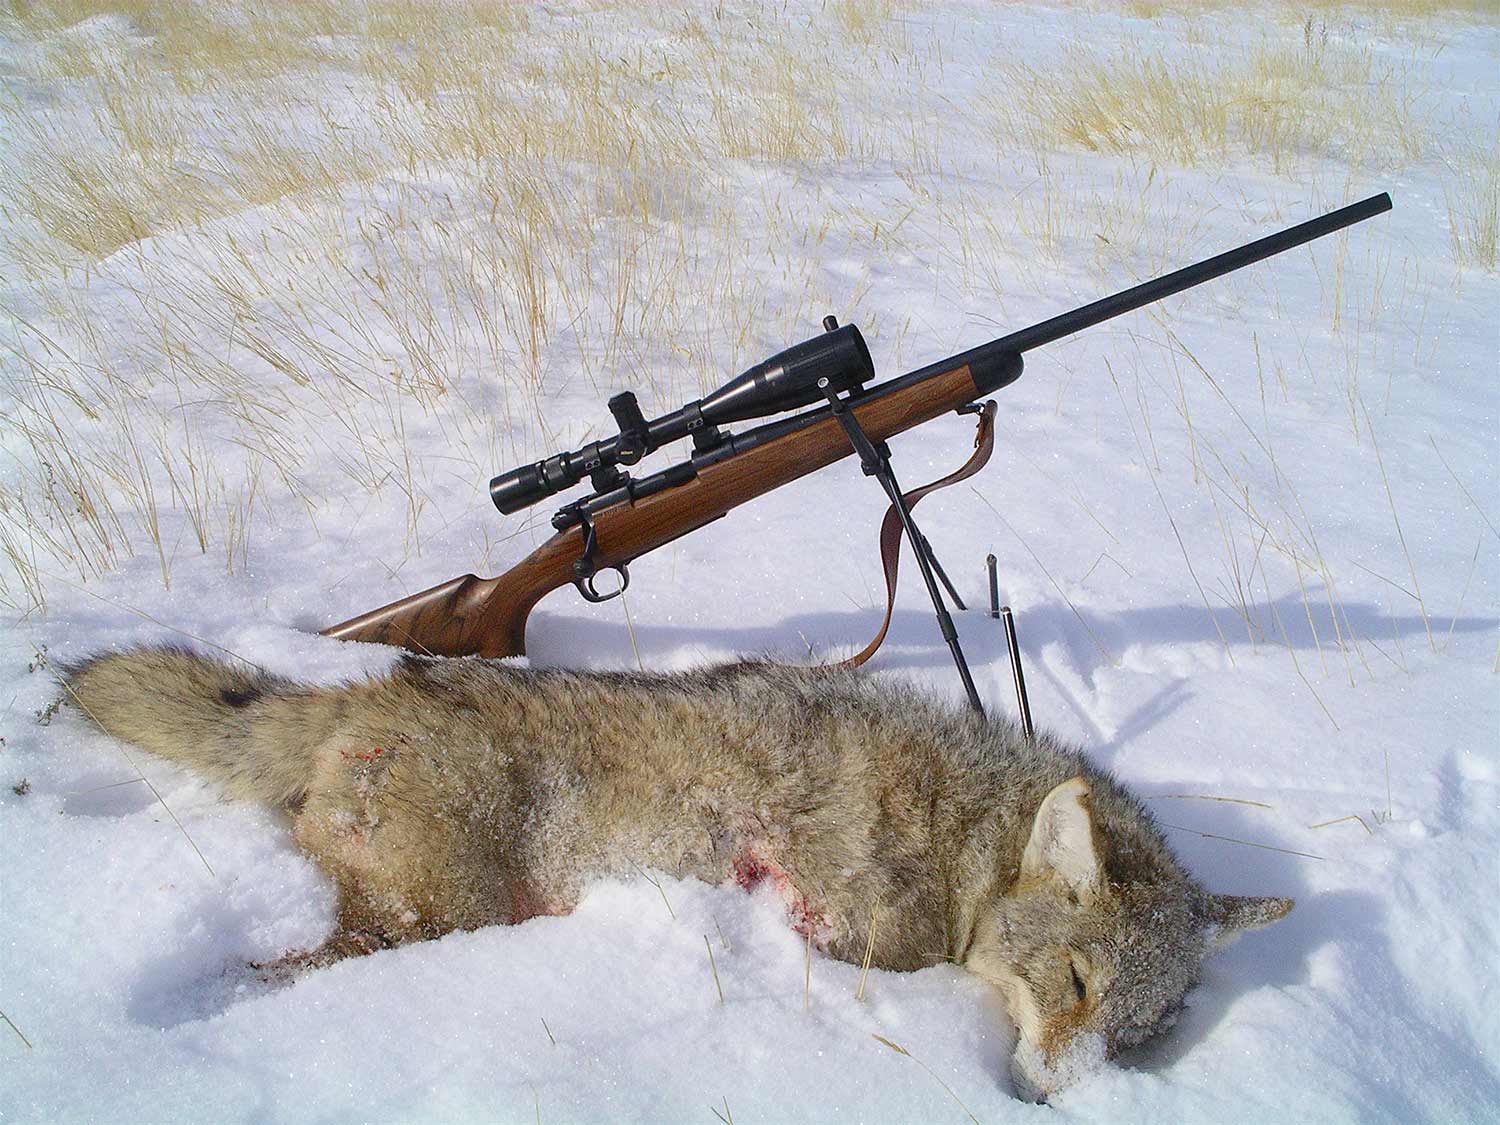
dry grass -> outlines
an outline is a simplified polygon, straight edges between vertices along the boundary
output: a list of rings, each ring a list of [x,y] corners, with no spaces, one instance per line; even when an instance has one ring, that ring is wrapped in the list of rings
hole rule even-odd
[[[0,1011],[0,1020],[4,1021],[21,1041],[28,1050],[33,1049],[33,1045],[27,1037],[22,1033],[17,1025],[13,1022],[9,1016]]]
[[[1341,662],[1348,680],[1354,681],[1356,662],[1368,670],[1360,636],[1355,632],[1340,598],[1337,570],[1321,548],[1318,521],[1306,506],[1290,471],[1278,459],[1273,431],[1263,397],[1258,421],[1245,412],[1199,357],[1174,331],[1162,324],[1164,360],[1173,380],[1128,397],[1118,376],[1113,378],[1122,413],[1136,440],[1142,464],[1153,464],[1143,436],[1147,400],[1154,395],[1167,400],[1181,421],[1186,456],[1218,534],[1220,553],[1204,556],[1201,541],[1190,546],[1157,487],[1158,498],[1204,609],[1209,612],[1229,660],[1234,660],[1215,610],[1220,607],[1238,618],[1245,640],[1254,648],[1280,639],[1305,686],[1334,726],[1338,726],[1302,670],[1289,629],[1276,605],[1276,591],[1293,581],[1323,676],[1331,672],[1330,656]],[[1211,430],[1194,423],[1194,400],[1206,392],[1228,412],[1230,423]],[[1359,399],[1363,429],[1352,436],[1366,435],[1382,473],[1372,420]],[[1275,484],[1270,488],[1254,483],[1268,479]],[[1273,579],[1274,563],[1281,567]]]
[[[872,910],[865,951],[861,963],[861,967],[855,997],[856,1001],[863,1001],[869,972],[871,965],[878,921],[878,903]]]
[[[718,1003],[722,1006],[725,1000],[712,948],[707,935],[703,935],[710,963],[711,971],[716,988]]]
[[[1500,142],[1492,132],[1488,140],[1480,139],[1463,146],[1451,160],[1452,175],[1445,194],[1451,247],[1454,258],[1459,264],[1493,272],[1500,268]]]
[[[994,120],[1003,140],[1047,152],[1059,142],[1092,152],[1135,155],[1170,164],[1221,167],[1253,156],[1282,174],[1297,171],[1312,159],[1335,159],[1352,167],[1399,168],[1423,157],[1429,140],[1420,104],[1411,97],[1401,69],[1362,44],[1329,39],[1326,26],[1307,23],[1300,45],[1204,43],[1195,59],[1167,58],[1148,49],[1124,48],[1103,57],[1086,48],[1071,49],[1061,66],[1039,70],[1022,63],[1010,68],[1005,94],[992,100]]]
[[[1492,16],[1494,9],[1491,0],[1321,0],[1293,5],[1268,3],[1248,7],[1242,0],[1127,0],[1124,10],[1134,17],[1152,19],[1173,15],[1194,15],[1210,11],[1252,12],[1263,18],[1302,21],[1309,18],[1319,20],[1334,16],[1374,17],[1387,20],[1419,20],[1437,16]]]
[[[978,1125],[978,1120],[958,1096],[956,1092],[941,1078],[935,1070],[905,1047],[879,1034],[872,1034],[872,1038],[888,1049],[903,1057],[910,1058],[922,1068],[932,1079],[936,1081],[971,1121]]]
[[[17,221],[2,239],[0,256],[47,295],[47,315],[12,318],[19,476],[0,498],[0,546],[16,577],[0,596],[13,605],[41,605],[49,574],[62,565],[85,580],[144,550],[154,554],[164,584],[182,547],[222,551],[228,568],[245,565],[251,525],[292,501],[313,521],[329,499],[309,467],[333,465],[348,487],[399,498],[408,516],[404,555],[418,552],[435,512],[438,475],[480,482],[498,467],[570,437],[547,426],[558,349],[578,353],[592,386],[632,382],[659,409],[714,385],[764,346],[767,313],[756,276],[718,249],[741,228],[739,181],[747,164],[806,166],[877,158],[850,120],[879,89],[858,56],[886,31],[900,45],[895,6],[844,5],[835,12],[851,43],[826,45],[817,30],[755,12],[660,13],[662,44],[627,56],[603,46],[583,20],[548,38],[527,35],[528,14],[512,5],[376,3],[356,5],[17,4],[0,20],[34,49],[19,55],[21,77],[46,95],[41,112],[0,101],[16,157],[0,169],[0,205]],[[410,432],[450,413],[459,420],[457,469],[428,460]],[[123,322],[104,332],[92,310],[101,292],[128,290]],[[164,538],[167,511],[185,516],[190,541]],[[799,308],[779,311],[788,322],[815,320]],[[806,237],[793,219],[781,237]]]
[[[13,3],[0,22],[21,45],[14,68],[36,98],[0,98],[10,158],[0,170],[0,269],[31,282],[38,306],[7,311],[11,474],[0,498],[1,601],[35,609],[56,577],[85,582],[139,553],[151,556],[164,584],[185,554],[217,554],[232,573],[247,567],[256,537],[277,524],[346,523],[369,503],[404,512],[405,538],[386,561],[395,573],[438,528],[481,505],[490,473],[590,435],[551,421],[558,395],[636,388],[648,413],[671,408],[809,330],[825,311],[856,320],[901,365],[911,321],[873,317],[884,276],[906,286],[908,263],[944,248],[944,292],[1005,317],[1002,293],[1057,291],[1050,265],[1089,263],[1101,286],[1161,271],[1203,251],[1201,194],[1157,168],[1251,160],[1291,174],[1319,161],[1379,168],[1443,156],[1458,170],[1448,205],[1457,261],[1495,269],[1495,145],[1448,153],[1395,65],[1327,25],[1338,7],[1276,17],[1288,34],[1238,49],[1208,42],[1192,21],[1215,4],[1159,5],[1204,51],[1179,66],[1142,51],[1073,55],[1066,67],[1001,74],[1005,100],[937,104],[923,88],[947,63],[907,4],[836,2],[810,21],[758,4],[640,12],[628,47],[601,13],[473,2],[96,3]],[[1256,644],[1274,635],[1266,560],[1282,558],[1301,583],[1336,589],[1315,525],[1262,431],[1241,417],[1231,433],[1204,432],[1185,387],[1210,375],[1181,342],[1155,341],[1174,367],[1171,380],[1121,387],[1122,407],[1139,416],[1142,462],[1158,466],[1175,415],[1223,545],[1220,576],[1182,545],[1208,603],[1230,606]],[[1325,281],[1352,429],[1362,437],[1378,294],[1347,292],[1343,254]],[[966,175],[947,133],[999,141],[1002,166],[1030,165],[1024,188],[998,197]],[[1057,155],[1071,149],[1123,155],[1110,179],[1080,186]],[[1256,495],[1239,448],[1246,443],[1277,475],[1275,496]],[[852,197],[825,186],[863,172],[893,190]],[[830,275],[826,262],[841,256],[862,262],[863,276]]]

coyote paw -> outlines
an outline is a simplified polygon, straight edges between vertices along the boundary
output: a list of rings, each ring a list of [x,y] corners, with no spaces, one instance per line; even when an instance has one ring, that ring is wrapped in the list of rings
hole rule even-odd
[[[312,950],[294,950],[271,962],[251,962],[250,966],[262,981],[269,983],[287,983],[307,972],[327,967],[345,958],[364,955],[391,947],[392,943],[382,935],[369,931],[346,931],[337,932],[321,945]]]

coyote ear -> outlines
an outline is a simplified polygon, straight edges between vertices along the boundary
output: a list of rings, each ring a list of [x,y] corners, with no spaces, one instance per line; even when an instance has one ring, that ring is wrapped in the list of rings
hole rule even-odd
[[[1210,946],[1217,949],[1228,944],[1246,930],[1266,926],[1284,917],[1294,907],[1294,900],[1286,897],[1265,896],[1209,895],[1207,918]]]
[[[1102,863],[1095,843],[1092,818],[1089,806],[1090,787],[1080,775],[1056,786],[1044,798],[1036,814],[1032,830],[1022,858],[1021,875],[1023,879],[1057,881],[1079,898],[1090,896],[1102,883]]]

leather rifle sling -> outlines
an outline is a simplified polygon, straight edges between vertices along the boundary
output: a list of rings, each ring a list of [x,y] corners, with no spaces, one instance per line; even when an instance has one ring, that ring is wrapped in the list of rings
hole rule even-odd
[[[858,667],[874,655],[884,641],[893,615],[897,584],[900,545],[904,531],[898,512],[893,504],[885,513],[880,532],[880,549],[887,590],[887,605],[884,618],[878,632],[871,642],[858,654],[840,663],[841,666]],[[982,404],[975,439],[975,451],[959,469],[945,477],[903,494],[909,509],[914,509],[917,503],[928,494],[971,477],[986,465],[993,451],[996,402],[989,400]]]

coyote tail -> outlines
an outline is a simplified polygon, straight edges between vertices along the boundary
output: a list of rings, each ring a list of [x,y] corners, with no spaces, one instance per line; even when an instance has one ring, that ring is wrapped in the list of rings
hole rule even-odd
[[[313,771],[313,747],[320,741],[318,728],[331,709],[318,706],[319,694],[267,673],[243,669],[179,649],[159,648],[107,654],[60,669],[68,697],[107,733],[179,763],[222,785],[231,796],[288,806],[298,804],[304,796]]]

